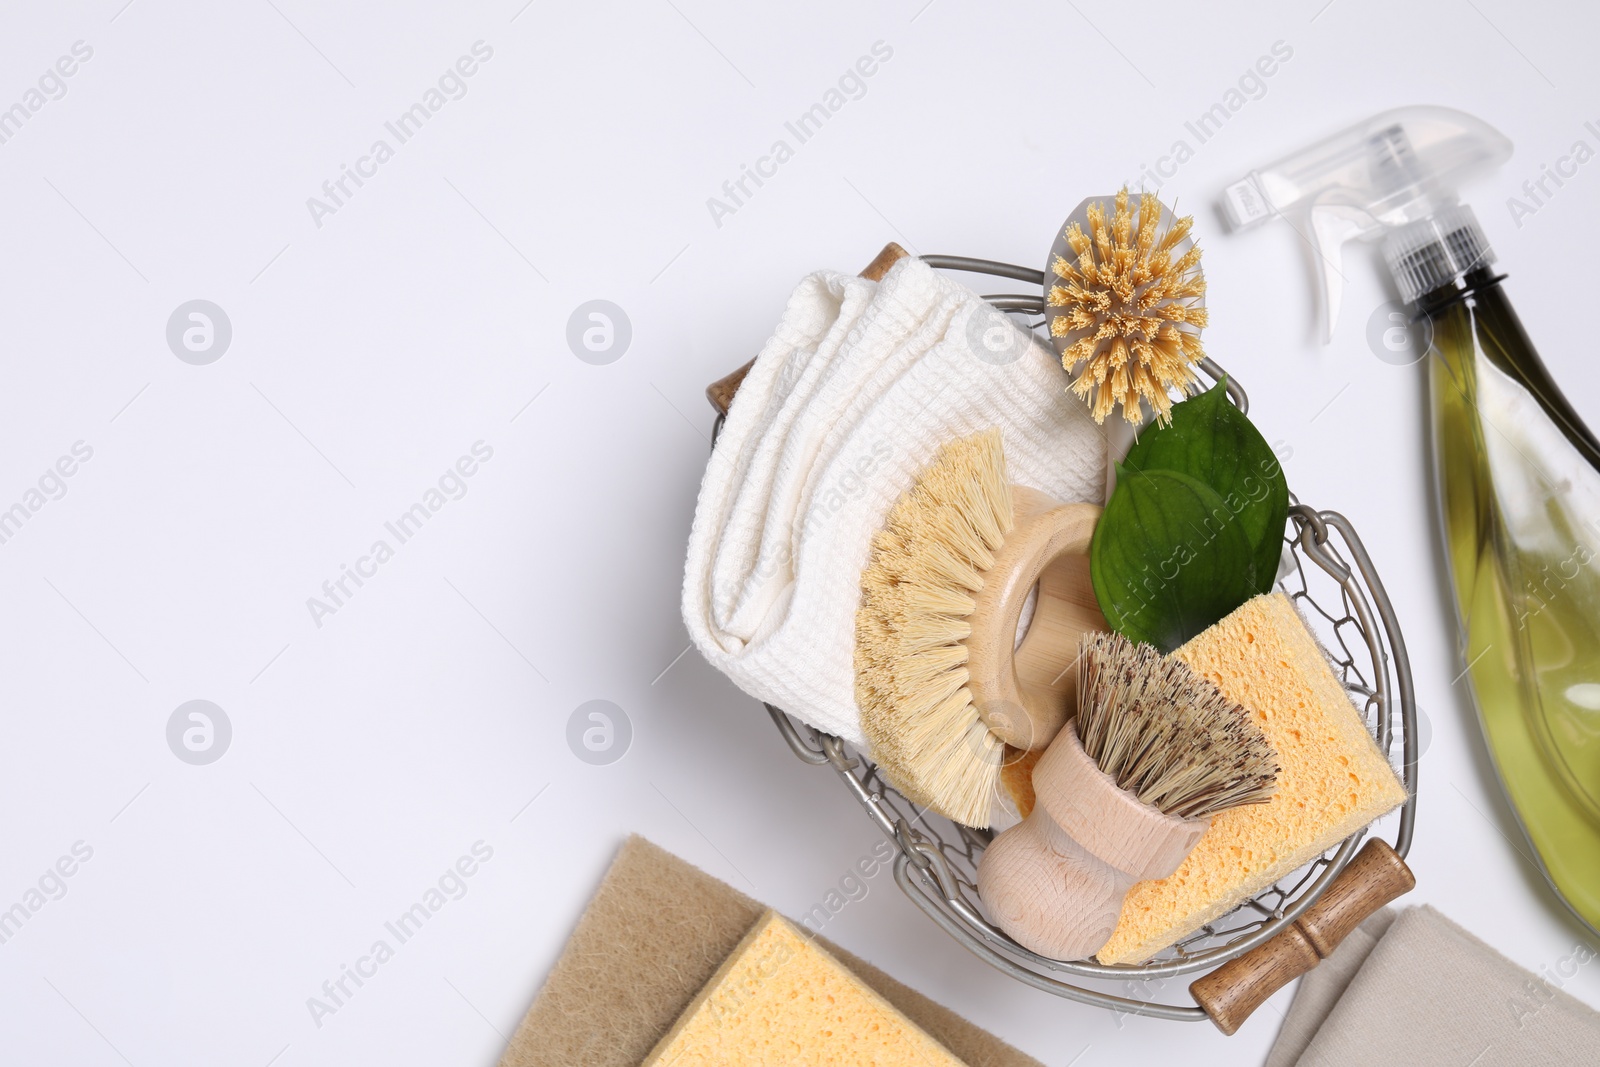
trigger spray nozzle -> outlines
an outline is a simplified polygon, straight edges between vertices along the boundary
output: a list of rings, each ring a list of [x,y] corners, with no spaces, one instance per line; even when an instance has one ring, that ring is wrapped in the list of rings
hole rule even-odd
[[[1384,238],[1386,260],[1407,303],[1477,265],[1492,261],[1492,252],[1470,208],[1460,203],[1457,188],[1467,179],[1504,162],[1511,155],[1511,142],[1487,123],[1463,112],[1443,107],[1417,106],[1385,112],[1255,171],[1227,187],[1221,204],[1233,230],[1246,229],[1276,217],[1286,219],[1312,247],[1322,296],[1325,340],[1331,340],[1343,291],[1342,248],[1351,241]]]

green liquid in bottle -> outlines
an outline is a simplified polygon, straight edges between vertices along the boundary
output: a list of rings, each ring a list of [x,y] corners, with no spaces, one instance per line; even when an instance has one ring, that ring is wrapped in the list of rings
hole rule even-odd
[[[1476,705],[1498,774],[1551,884],[1588,926],[1600,931],[1600,446],[1555,387],[1512,311],[1497,279],[1482,267],[1418,301],[1433,329],[1430,365],[1434,459],[1460,622],[1463,661],[1469,668]]]

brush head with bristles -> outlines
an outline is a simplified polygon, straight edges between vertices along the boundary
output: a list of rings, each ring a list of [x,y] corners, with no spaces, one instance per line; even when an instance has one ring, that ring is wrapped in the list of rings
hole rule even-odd
[[[993,430],[947,444],[893,507],[882,530],[875,536],[861,582],[863,594],[856,621],[857,702],[872,755],[892,783],[912,801],[969,826],[988,826],[1005,748],[982,721],[968,686],[966,638],[970,635],[975,596],[1014,522],[999,430]]]
[[[1088,206],[1089,234],[1075,220],[1063,234],[1074,258],[1056,255],[1051,269],[1060,282],[1049,287],[1050,332],[1063,340],[1062,363],[1070,372],[1085,364],[1070,388],[1090,405],[1095,422],[1102,423],[1120,401],[1124,419],[1136,426],[1143,420],[1139,399],[1149,401],[1160,422],[1170,421],[1170,390],[1191,394],[1197,380],[1191,366],[1205,357],[1198,330],[1208,324],[1207,310],[1198,303],[1205,290],[1198,245],[1174,255],[1193,227],[1190,215],[1160,227],[1164,208],[1152,193],[1140,195],[1136,225],[1126,186],[1117,194],[1110,218],[1099,201]]]
[[[1075,728],[1086,753],[1121,788],[1164,813],[1182,818],[1198,818],[1240,805],[1265,802],[1272,793],[1279,770],[1274,749],[1245,709],[1227,699],[1217,687],[1182,663],[1147,645],[1136,645],[1120,634],[1102,632],[1085,636],[1080,659],[1080,703]]]

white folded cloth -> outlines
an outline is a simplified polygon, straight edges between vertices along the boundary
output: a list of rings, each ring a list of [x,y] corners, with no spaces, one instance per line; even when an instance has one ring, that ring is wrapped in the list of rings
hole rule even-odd
[[[880,283],[826,271],[803,279],[736,395],[704,476],[689,542],[682,607],[687,630],[703,655],[749,693],[863,749],[865,744],[854,699],[854,629],[860,580],[872,539],[893,504],[945,442],[993,427],[1001,429],[1010,478],[1066,502],[1101,502],[1105,483],[1106,439],[1074,396],[1057,358],[974,293],[909,257],[896,264]]]

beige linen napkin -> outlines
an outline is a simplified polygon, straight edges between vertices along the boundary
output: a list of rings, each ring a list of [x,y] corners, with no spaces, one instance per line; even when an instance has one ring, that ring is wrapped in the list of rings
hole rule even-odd
[[[1424,1067],[1511,1067],[1600,1063],[1600,1014],[1559,989],[1561,984],[1596,959],[1596,949],[1584,942],[1532,975],[1427,905],[1396,912],[1386,908],[1353,932],[1333,955],[1304,978],[1265,1067],[1361,1067],[1385,1063]]]

